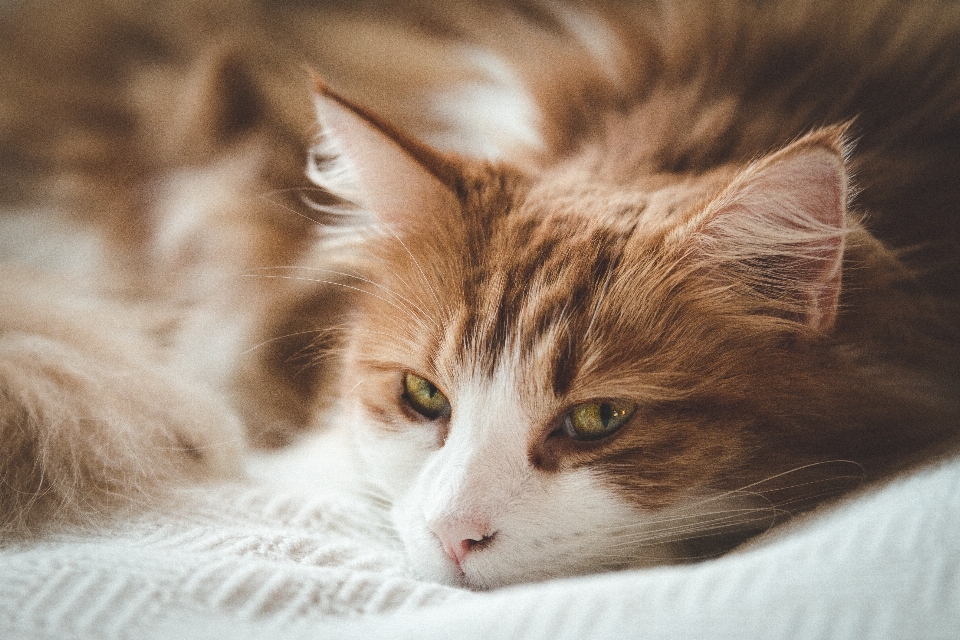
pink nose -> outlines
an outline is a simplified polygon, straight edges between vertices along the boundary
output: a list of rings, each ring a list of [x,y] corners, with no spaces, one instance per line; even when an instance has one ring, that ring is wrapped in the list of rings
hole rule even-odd
[[[444,518],[430,523],[430,529],[442,544],[445,553],[454,563],[458,570],[462,570],[461,565],[468,552],[486,545],[491,541],[494,535],[488,522],[478,518]]]

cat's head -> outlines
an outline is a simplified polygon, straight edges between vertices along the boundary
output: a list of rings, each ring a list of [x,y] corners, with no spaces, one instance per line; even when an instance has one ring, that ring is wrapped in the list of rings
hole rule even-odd
[[[778,497],[755,483],[806,463],[805,457],[771,453],[771,441],[803,443],[803,431],[832,394],[822,374],[824,348],[836,320],[844,240],[847,232],[846,179],[841,129],[818,131],[745,167],[720,167],[709,175],[641,175],[634,184],[610,184],[575,157],[537,175],[439,154],[318,85],[322,133],[309,170],[316,183],[359,206],[320,207],[334,218],[324,259],[345,274],[342,283],[361,292],[346,342],[341,420],[355,432],[373,484],[391,498],[393,520],[415,569],[427,577],[480,588],[593,570],[669,562],[690,556],[691,538],[763,528],[777,515]]]

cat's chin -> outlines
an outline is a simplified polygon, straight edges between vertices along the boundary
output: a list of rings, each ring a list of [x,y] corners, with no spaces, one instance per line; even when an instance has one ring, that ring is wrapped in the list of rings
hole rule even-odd
[[[420,579],[472,590],[487,590],[518,583],[531,581],[531,577],[526,573],[515,575],[507,575],[495,568],[500,563],[494,558],[482,557],[483,552],[479,552],[473,557],[466,558],[459,569],[453,561],[446,557],[440,549],[435,550],[426,546],[407,545],[407,555],[414,572]]]

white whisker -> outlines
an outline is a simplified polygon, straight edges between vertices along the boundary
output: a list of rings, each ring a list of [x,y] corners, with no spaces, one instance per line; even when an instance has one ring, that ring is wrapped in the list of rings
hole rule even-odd
[[[445,312],[446,307],[441,300],[421,265],[414,255],[402,240],[393,230],[390,226],[385,224],[381,223],[403,248],[420,273],[423,278],[425,283],[430,290],[438,307],[438,309]],[[449,313],[444,314],[449,316]]]
[[[263,267],[253,270],[257,271],[283,269],[290,270],[297,270],[312,271],[332,274],[354,279],[371,285],[393,296],[408,305],[414,310],[418,312],[423,319],[431,322],[438,328],[440,328],[439,324],[432,318],[420,307],[408,298],[373,280],[357,275],[345,272],[334,270],[315,267],[299,266],[272,266],[270,267]]]
[[[863,471],[863,466],[854,461],[846,460],[832,460],[828,461],[807,464],[793,469],[772,475],[768,477],[732,490],[715,495],[701,500],[694,504],[702,504],[708,502],[722,499],[739,494],[748,489],[760,486],[773,480],[802,471],[831,464],[850,464],[854,465]],[[768,489],[765,491],[770,491],[773,489]]]
[[[285,334],[264,340],[238,354],[241,356],[247,355],[252,352],[262,348],[271,343],[288,338],[301,335],[314,334],[325,331],[322,329],[316,329],[314,330],[309,330]]]
[[[260,198],[269,203],[287,211],[297,216],[305,219],[318,226],[323,226],[321,222],[312,218],[301,211],[299,211],[289,206],[271,199],[265,195],[261,195]]]
[[[413,315],[410,310],[388,299],[366,290],[339,282],[321,279],[296,276],[276,275],[266,274],[262,275],[258,274],[243,274],[247,277],[260,277],[270,279],[276,279],[296,281],[310,282],[318,284],[325,284],[333,286],[337,286],[371,296],[393,307],[414,320],[419,321],[420,319]]]

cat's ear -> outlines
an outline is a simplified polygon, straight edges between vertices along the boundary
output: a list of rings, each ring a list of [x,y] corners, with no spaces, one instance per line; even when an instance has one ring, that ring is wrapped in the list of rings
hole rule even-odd
[[[359,205],[376,216],[379,221],[396,230],[421,221],[433,220],[461,209],[454,192],[457,170],[453,160],[421,142],[403,134],[371,113],[338,95],[314,73],[315,102],[320,128],[318,141],[311,151],[307,175],[314,183],[339,197]]]
[[[820,331],[828,331],[833,327],[838,310],[847,215],[848,179],[845,163],[844,127],[832,127],[812,133],[756,163],[740,173],[717,198],[709,204],[698,219],[697,244],[699,253],[722,274],[761,296],[765,307]]]

